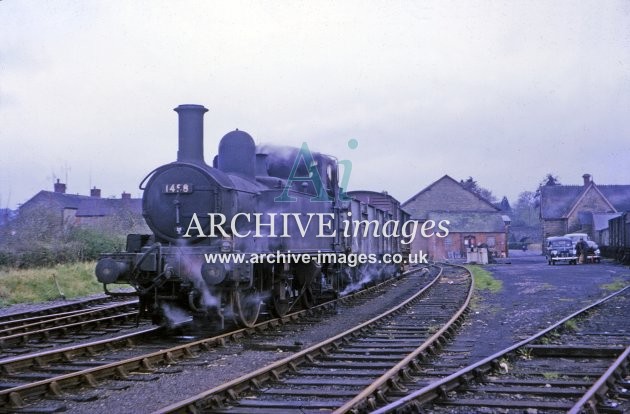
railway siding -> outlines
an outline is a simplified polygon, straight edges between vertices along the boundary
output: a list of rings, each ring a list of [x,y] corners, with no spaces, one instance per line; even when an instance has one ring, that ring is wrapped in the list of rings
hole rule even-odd
[[[547,326],[552,322],[610,293],[610,286],[620,287],[630,282],[630,270],[606,260],[600,265],[548,266],[543,257],[532,252],[512,252],[510,263],[483,266],[498,280],[503,281],[503,289],[497,292],[482,290],[476,292],[468,318],[452,341],[444,345],[442,356],[449,355],[448,359],[428,359],[418,365],[426,372],[425,381],[435,381],[470,363],[517,342]],[[250,370],[252,366],[261,366],[284,357],[289,353],[298,351],[342,328],[350,326],[361,317],[365,317],[385,304],[399,301],[397,293],[388,290],[377,297],[366,297],[362,303],[349,307],[341,305],[333,316],[319,322],[309,318],[287,323],[257,334],[262,338],[256,341],[248,335],[241,337],[238,342],[214,349],[199,358],[187,359],[169,367],[158,368],[151,373],[133,373],[128,378],[96,384],[97,388],[88,388],[69,395],[62,393],[56,398],[72,413],[105,413],[112,414],[132,412],[149,413],[171,404],[178,399],[218,385]],[[403,280],[394,283],[402,289],[409,289],[411,285]],[[562,380],[553,378],[554,372],[546,372],[551,382]]]

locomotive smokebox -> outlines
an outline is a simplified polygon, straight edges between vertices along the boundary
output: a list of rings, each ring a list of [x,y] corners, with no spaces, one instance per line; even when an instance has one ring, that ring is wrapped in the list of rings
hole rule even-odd
[[[203,154],[203,116],[208,110],[203,105],[187,104],[183,104],[174,109],[179,114],[179,145],[177,157],[177,161],[198,164],[205,164]]]

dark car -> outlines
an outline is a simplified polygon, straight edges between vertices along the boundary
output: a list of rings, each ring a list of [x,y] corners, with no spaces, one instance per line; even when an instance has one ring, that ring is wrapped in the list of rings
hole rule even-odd
[[[571,264],[577,264],[578,259],[574,252],[572,240],[566,237],[548,237],[545,242],[546,250],[546,257],[549,265],[554,265],[558,262],[565,262]]]
[[[592,241],[586,233],[569,233],[571,234],[566,234],[562,237],[566,237],[572,240],[574,251],[576,250],[576,244],[581,240],[585,240],[588,246],[586,258],[587,262],[596,263],[600,263],[601,259],[600,250],[596,242]]]

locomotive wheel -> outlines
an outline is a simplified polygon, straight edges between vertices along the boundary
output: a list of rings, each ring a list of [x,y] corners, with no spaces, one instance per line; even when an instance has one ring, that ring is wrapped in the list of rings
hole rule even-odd
[[[321,296],[315,292],[321,292],[321,288],[322,272],[321,267],[318,263],[312,262],[307,263],[299,263],[294,266],[295,277],[293,281],[293,286],[296,291],[300,292],[299,296],[299,300],[303,308],[308,309],[314,306],[316,300],[316,296]]]
[[[237,290],[232,293],[232,301],[234,316],[233,316],[235,323],[243,327],[251,327],[257,322],[261,307],[261,301],[257,291],[253,290],[244,291],[242,290]]]
[[[271,311],[277,317],[282,317],[292,309],[295,299],[295,291],[289,285],[286,280],[275,284],[272,290],[270,299]]]
[[[308,286],[300,297],[300,301],[302,305],[305,309],[309,309],[313,307],[315,303],[315,298],[312,289]]]

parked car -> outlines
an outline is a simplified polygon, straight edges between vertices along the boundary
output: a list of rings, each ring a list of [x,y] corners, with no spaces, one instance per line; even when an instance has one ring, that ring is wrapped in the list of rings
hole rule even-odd
[[[578,243],[580,239],[582,239],[587,242],[588,246],[587,256],[586,258],[587,262],[599,263],[601,261],[600,250],[596,242],[592,241],[586,233],[571,233],[563,235],[571,240],[573,245],[574,255],[575,253],[577,241]]]
[[[558,262],[565,262],[569,264],[577,264],[578,257],[577,259],[572,241],[566,237],[548,237],[545,242],[546,248],[546,257],[549,265],[554,265]]]

